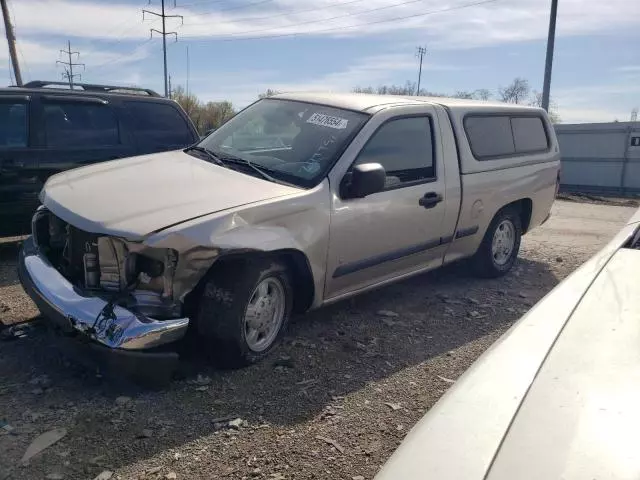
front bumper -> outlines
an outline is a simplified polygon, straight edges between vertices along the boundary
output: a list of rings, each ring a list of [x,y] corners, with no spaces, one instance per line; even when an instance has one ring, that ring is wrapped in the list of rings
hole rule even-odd
[[[25,290],[43,313],[47,317],[66,333],[80,332],[99,344],[111,349],[128,350],[145,350],[175,342],[185,336],[189,322],[189,318],[182,318],[166,320],[159,320],[147,317],[118,305],[111,305],[104,299],[83,294],[64,278],[40,252],[30,236],[24,243],[20,252],[18,269],[21,282]]]

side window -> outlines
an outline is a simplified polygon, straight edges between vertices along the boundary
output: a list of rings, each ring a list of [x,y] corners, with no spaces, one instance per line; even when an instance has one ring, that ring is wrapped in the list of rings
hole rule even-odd
[[[154,151],[183,148],[191,144],[194,140],[188,125],[177,109],[172,104],[155,102],[130,101],[125,103],[133,122],[133,132],[139,147],[144,153]]]
[[[513,135],[511,129],[510,118],[507,116],[472,116],[465,119],[464,124],[473,154],[476,158],[480,159],[505,155],[514,154],[515,150]]]
[[[535,116],[525,116],[505,115],[501,116],[489,115],[474,115],[466,118],[464,122],[465,130],[474,156],[479,160],[486,160],[501,156],[528,153],[543,152],[549,149],[549,142],[542,118]]]
[[[513,134],[514,138],[515,148],[518,153],[528,153],[545,151],[549,148],[549,144],[546,132],[541,117],[513,117],[511,120]]]
[[[52,101],[43,104],[46,141],[46,146],[59,147],[91,147],[120,145],[120,140],[118,122],[114,111],[107,105],[77,102]]]
[[[24,102],[2,101],[0,104],[0,147],[26,147],[28,143],[28,103]]]
[[[435,171],[431,124],[429,117],[410,117],[390,121],[382,125],[373,135],[358,155],[355,164],[378,163],[384,167],[386,172],[386,187],[391,188],[399,185],[435,178]]]

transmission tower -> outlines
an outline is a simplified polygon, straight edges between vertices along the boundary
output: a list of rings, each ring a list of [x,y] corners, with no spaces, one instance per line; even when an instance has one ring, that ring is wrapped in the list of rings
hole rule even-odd
[[[73,89],[74,78],[77,77],[81,78],[81,74],[73,74],[73,66],[82,66],[83,71],[85,67],[85,63],[74,63],[72,57],[74,54],[78,60],[79,58],[79,52],[71,51],[70,40],[68,43],[67,50],[60,50],[60,54],[61,53],[68,55],[68,62],[59,60],[55,63],[64,65],[64,70],[65,70],[62,74],[63,78],[68,80],[69,82],[70,89]]]
[[[165,10],[165,0],[161,0],[161,13],[156,12],[144,9],[142,10],[143,14],[143,22],[145,13],[153,15],[162,18],[162,31],[152,28],[150,30],[150,37],[153,38],[153,33],[156,32],[157,34],[162,35],[163,45],[164,73],[164,83],[165,97],[169,97],[168,77],[166,43],[166,39],[167,35],[174,35],[176,43],[177,41],[177,32],[166,32],[166,18],[180,18],[183,23],[183,15],[166,15]],[[176,6],[176,1],[174,0],[174,9]],[[151,0],[149,0],[149,4],[151,4]]]
[[[426,53],[427,52],[426,47],[420,46],[421,47],[417,47],[416,57],[420,58],[419,59],[419,69],[418,80],[417,84],[416,95],[419,95],[420,90],[421,78],[422,70],[423,58]]]

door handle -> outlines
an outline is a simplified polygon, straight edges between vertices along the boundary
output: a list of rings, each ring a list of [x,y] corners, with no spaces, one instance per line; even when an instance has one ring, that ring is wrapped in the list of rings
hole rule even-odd
[[[443,200],[442,195],[435,192],[429,192],[419,199],[419,205],[425,208],[429,209],[434,207]]]

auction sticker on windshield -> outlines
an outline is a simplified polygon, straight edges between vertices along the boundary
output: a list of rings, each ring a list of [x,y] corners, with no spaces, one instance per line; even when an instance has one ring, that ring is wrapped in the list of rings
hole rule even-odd
[[[337,129],[346,129],[349,120],[343,118],[332,116],[327,115],[319,113],[313,113],[306,122],[308,123],[315,124],[321,126]]]

